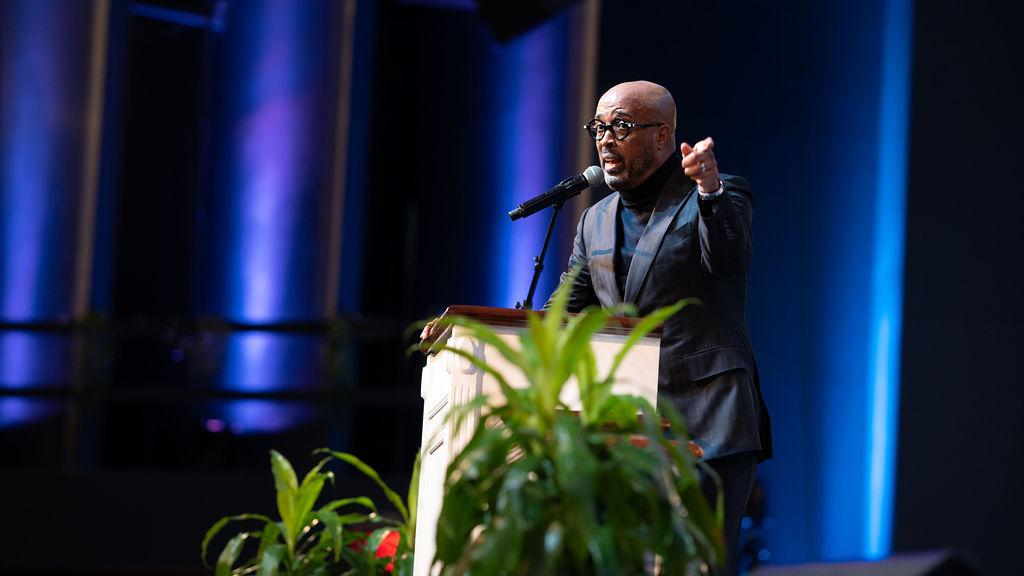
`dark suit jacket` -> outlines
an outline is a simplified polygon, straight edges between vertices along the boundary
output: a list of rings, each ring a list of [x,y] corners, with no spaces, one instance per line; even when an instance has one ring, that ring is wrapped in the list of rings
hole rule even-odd
[[[569,310],[578,311],[589,305],[613,306],[624,302],[634,304],[642,316],[686,297],[699,297],[704,305],[687,307],[666,322],[661,343],[658,392],[670,398],[680,410],[695,441],[702,446],[708,459],[748,450],[758,451],[760,461],[771,457],[770,420],[762,398],[745,317],[746,299],[746,275],[750,261],[753,194],[747,182],[737,176],[721,175],[726,192],[700,209],[695,184],[679,170],[672,173],[663,187],[646,228],[639,241],[627,275],[624,294],[619,294],[615,273],[617,219],[621,196],[614,192],[585,211],[580,220],[568,268],[582,266],[570,294]]]

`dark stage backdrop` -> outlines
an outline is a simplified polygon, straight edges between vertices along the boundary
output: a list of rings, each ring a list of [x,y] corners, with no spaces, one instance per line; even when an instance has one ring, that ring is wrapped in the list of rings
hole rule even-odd
[[[1018,173],[1020,169],[1024,64],[1020,4],[1009,2],[921,1],[916,4],[913,89],[907,218],[907,242],[902,389],[894,545],[901,550],[956,546],[974,553],[988,574],[1016,574],[1024,570],[1024,554],[1020,542],[1024,529],[1024,417],[1024,379],[1020,363],[1024,308],[1024,272],[1022,268],[1024,196]]]

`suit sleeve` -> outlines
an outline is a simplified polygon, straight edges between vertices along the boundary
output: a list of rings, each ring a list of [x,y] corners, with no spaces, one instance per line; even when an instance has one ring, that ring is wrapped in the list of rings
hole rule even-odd
[[[724,176],[723,181],[724,193],[712,201],[698,200],[700,215],[698,227],[700,240],[701,264],[711,275],[725,276],[738,273],[744,273],[748,270],[751,256],[751,229],[752,225],[753,195],[751,187],[744,179],[734,176]]]
[[[591,305],[596,305],[598,301],[592,284],[588,258],[583,233],[585,221],[589,214],[589,207],[582,215],[579,221],[573,245],[573,249],[569,259],[566,272],[561,275],[559,283],[559,289],[569,280],[569,272],[578,267],[579,273],[571,284],[567,307],[568,312],[578,312]],[[547,309],[553,304],[550,297],[544,308]]]

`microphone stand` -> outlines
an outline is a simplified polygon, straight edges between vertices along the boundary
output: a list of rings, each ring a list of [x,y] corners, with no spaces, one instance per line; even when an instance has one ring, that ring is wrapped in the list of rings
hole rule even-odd
[[[525,301],[516,303],[516,309],[533,310],[533,300],[540,276],[544,268],[544,259],[549,246],[550,241],[557,216],[564,203],[565,200],[554,202],[551,217],[540,254],[534,258],[534,272],[529,291]]]

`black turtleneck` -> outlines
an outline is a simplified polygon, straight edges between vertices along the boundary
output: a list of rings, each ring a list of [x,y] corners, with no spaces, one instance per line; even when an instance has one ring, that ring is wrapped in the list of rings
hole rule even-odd
[[[621,207],[618,212],[616,244],[615,273],[620,295],[625,295],[625,282],[637,244],[646,227],[662,189],[674,169],[679,169],[680,157],[677,153],[670,156],[650,177],[638,186],[630,190],[619,190]]]

